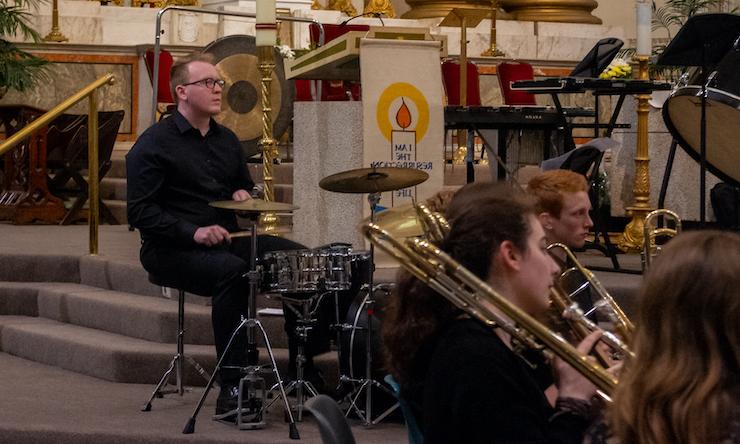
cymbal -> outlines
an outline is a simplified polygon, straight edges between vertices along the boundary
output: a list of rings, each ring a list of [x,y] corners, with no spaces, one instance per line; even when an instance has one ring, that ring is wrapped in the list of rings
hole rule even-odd
[[[242,201],[237,201],[231,200],[210,202],[209,205],[216,208],[248,212],[289,212],[298,209],[299,207],[287,203],[267,201],[259,199],[249,199]]]
[[[330,191],[342,193],[378,193],[406,188],[417,185],[428,179],[429,175],[425,172],[417,169],[390,167],[381,167],[379,168],[363,168],[345,171],[328,176],[322,179],[319,184],[320,188]]]
[[[413,204],[405,204],[375,213],[374,223],[389,233],[395,238],[404,238],[420,236],[424,234],[423,229],[417,218],[417,213]],[[363,224],[370,222],[369,217],[363,220]]]

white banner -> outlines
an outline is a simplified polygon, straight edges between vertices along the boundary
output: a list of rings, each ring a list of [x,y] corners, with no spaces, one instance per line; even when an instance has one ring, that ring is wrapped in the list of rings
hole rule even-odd
[[[444,178],[443,148],[444,127],[443,91],[440,60],[440,43],[435,41],[390,40],[380,39],[362,39],[360,63],[362,87],[363,115],[364,166],[413,168],[425,171],[430,175],[428,180],[415,187],[383,193],[379,205],[388,208],[410,203],[414,200],[424,200],[442,189]],[[369,206],[366,205],[365,214],[369,216]]]

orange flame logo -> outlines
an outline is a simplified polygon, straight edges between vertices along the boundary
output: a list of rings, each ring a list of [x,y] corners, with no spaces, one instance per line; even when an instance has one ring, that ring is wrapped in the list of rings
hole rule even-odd
[[[398,110],[396,114],[396,121],[399,126],[404,130],[410,126],[412,122],[411,113],[403,98],[402,99],[402,103]]]

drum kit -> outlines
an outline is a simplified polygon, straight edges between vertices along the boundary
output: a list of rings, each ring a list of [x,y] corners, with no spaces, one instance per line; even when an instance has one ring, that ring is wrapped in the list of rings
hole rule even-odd
[[[392,393],[384,384],[373,378],[373,362],[379,354],[379,322],[375,315],[376,293],[388,294],[389,284],[375,286],[373,278],[374,264],[374,250],[372,244],[369,251],[353,251],[349,244],[336,244],[316,249],[274,251],[265,253],[260,259],[256,257],[258,238],[258,214],[266,212],[287,214],[299,208],[290,204],[251,199],[244,201],[218,201],[210,203],[213,207],[235,211],[251,223],[247,231],[232,233],[230,237],[249,237],[251,242],[248,277],[249,291],[247,316],[234,331],[223,355],[227,354],[235,336],[245,327],[247,332],[247,367],[242,370],[247,374],[240,382],[239,406],[236,411],[237,426],[241,429],[264,428],[263,413],[276,399],[281,399],[284,405],[292,439],[299,439],[295,421],[301,420],[305,399],[318,393],[309,381],[303,379],[304,350],[308,333],[312,329],[317,308],[326,295],[334,294],[337,346],[340,363],[340,386],[348,383],[346,416],[353,412],[367,425],[376,424],[398,407],[395,403],[373,419],[373,388],[385,391],[392,397]],[[361,168],[335,174],[320,180],[320,187],[334,193],[368,194],[371,212],[370,220],[374,221],[381,193],[415,186],[426,180],[429,174],[419,170],[403,168]],[[287,308],[293,310],[298,316],[296,331],[297,342],[296,379],[283,386],[265,329],[257,318],[256,298],[259,290],[282,301]],[[357,299],[351,306],[345,322],[340,311],[339,295],[361,279],[364,285]],[[408,209],[394,210],[380,217],[390,224],[409,225],[409,221],[415,221],[412,208],[410,214]],[[198,404],[183,433],[194,432],[195,419],[223,363],[220,359]],[[270,359],[270,366],[262,367],[258,364],[257,333],[258,329],[262,336]],[[272,372],[277,381],[271,389],[264,390],[263,372]],[[295,419],[287,396],[293,390],[296,394]],[[417,233],[419,229],[412,226],[400,230],[405,233]],[[279,392],[279,396],[266,403],[267,393]],[[358,401],[364,395],[365,410],[361,409]],[[358,351],[366,353],[363,360]]]
[[[680,145],[693,159],[700,163],[700,222],[705,223],[706,178],[705,171],[710,171],[723,181],[736,185],[740,184],[740,164],[738,160],[737,143],[740,125],[740,16],[732,14],[699,14],[689,18],[666,48],[658,60],[658,65],[682,66],[687,67],[696,66],[701,68],[688,85],[678,85],[663,106],[663,117],[667,127],[674,139],[669,155],[660,195],[659,208],[663,206],[676,146]]]

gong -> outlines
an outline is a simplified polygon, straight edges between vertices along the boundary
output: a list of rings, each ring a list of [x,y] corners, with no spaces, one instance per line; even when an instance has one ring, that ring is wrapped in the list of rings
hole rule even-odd
[[[245,35],[231,35],[216,40],[207,46],[203,51],[212,55],[215,63],[225,82],[222,98],[221,113],[215,117],[216,121],[233,131],[237,136],[247,157],[251,157],[260,152],[258,143],[262,136],[262,116],[260,74],[255,37]],[[272,74],[271,91],[271,101],[273,128],[273,137],[278,140],[287,129],[292,117],[292,105],[294,97],[293,83],[286,81],[282,57],[276,48],[273,52],[275,67]]]

